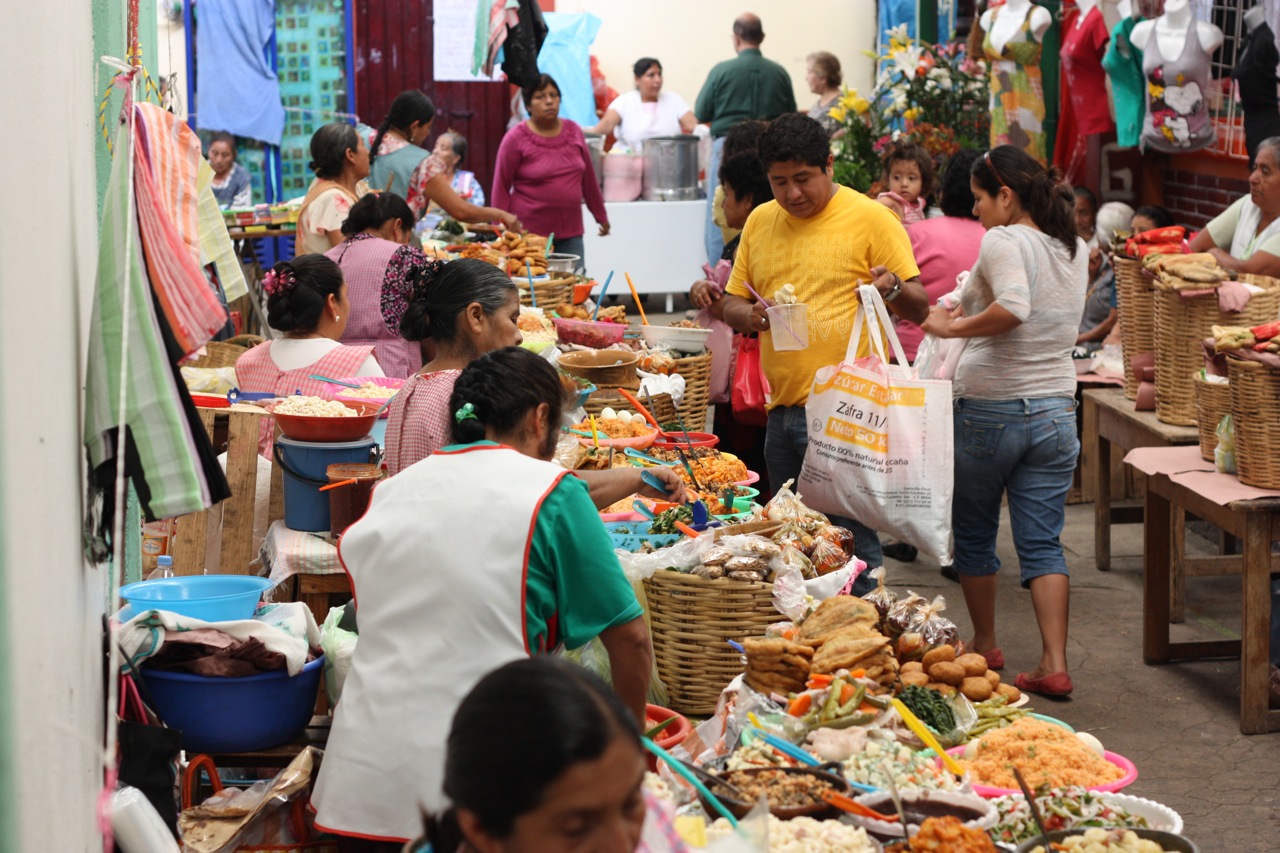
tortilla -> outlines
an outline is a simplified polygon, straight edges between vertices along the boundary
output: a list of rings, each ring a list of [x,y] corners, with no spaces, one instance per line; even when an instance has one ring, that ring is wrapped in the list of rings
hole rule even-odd
[[[871,657],[887,646],[889,641],[885,637],[872,638],[842,633],[837,633],[825,641],[815,655],[810,670],[819,673],[830,673],[842,669],[856,668],[859,662]]]
[[[859,598],[851,596],[836,596],[822,602],[800,627],[799,638],[812,644],[820,644],[827,637],[844,629],[856,627],[871,629],[878,623],[878,613],[873,605]]]
[[[770,639],[766,638],[748,638],[743,641],[744,650],[749,659],[756,655],[765,656],[787,654],[811,658],[814,654],[814,650],[809,646],[779,638]]]

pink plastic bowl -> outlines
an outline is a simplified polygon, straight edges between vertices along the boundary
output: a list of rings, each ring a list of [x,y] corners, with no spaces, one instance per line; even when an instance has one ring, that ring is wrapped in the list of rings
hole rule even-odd
[[[1128,759],[1116,753],[1105,751],[1104,756],[1107,761],[1125,771],[1125,775],[1120,779],[1100,785],[1088,786],[1087,790],[1097,792],[1117,792],[1130,785],[1138,778],[1138,771],[1135,765]],[[983,785],[974,783],[973,792],[985,798],[991,798],[1021,793],[1016,790]],[[962,758],[965,747],[961,746],[947,750],[948,754],[956,758]],[[937,761],[941,765],[941,758]]]

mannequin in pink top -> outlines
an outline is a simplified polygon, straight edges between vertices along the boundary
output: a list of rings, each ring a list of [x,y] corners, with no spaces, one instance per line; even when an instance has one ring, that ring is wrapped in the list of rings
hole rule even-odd
[[[370,193],[354,205],[342,227],[346,240],[324,254],[339,264],[347,284],[351,312],[341,339],[347,345],[373,345],[377,347],[378,360],[386,376],[403,379],[422,368],[424,354],[419,343],[405,340],[399,333],[400,323],[411,296],[414,280],[421,275],[435,276],[443,264],[428,257],[419,249],[408,245],[416,219],[406,201],[393,193]]]
[[[257,345],[239,357],[235,366],[237,381],[242,391],[287,396],[299,392],[305,395],[327,396],[327,383],[308,378],[312,374],[334,377],[380,377],[384,374],[373,354],[374,346],[345,346],[339,343],[352,311],[341,269],[336,263],[323,255],[311,254],[276,264],[264,278],[263,284],[268,296],[268,325],[284,334],[283,338]],[[271,420],[264,418],[260,449],[264,456],[270,455]]]
[[[491,197],[493,204],[518,216],[527,230],[541,235],[556,234],[555,245],[558,252],[582,256],[583,219],[581,210],[584,200],[599,226],[599,236],[607,236],[610,228],[602,194],[594,172],[581,127],[569,119],[560,118],[560,90],[553,78],[543,73],[537,82],[525,87],[521,92],[531,118],[508,131],[499,148]]]

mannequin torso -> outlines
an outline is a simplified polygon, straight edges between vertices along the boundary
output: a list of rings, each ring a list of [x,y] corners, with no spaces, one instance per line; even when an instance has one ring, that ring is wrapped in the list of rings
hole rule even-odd
[[[1032,4],[1029,0],[1008,0],[997,16],[994,9],[989,9],[980,17],[980,25],[985,32],[989,33],[991,42],[996,51],[1002,53],[1006,45],[1015,38],[1026,20],[1030,15],[1030,34],[1036,42],[1042,41],[1043,36],[1052,22],[1052,16],[1046,8]]]
[[[1247,31],[1251,33],[1254,30],[1263,22],[1265,16],[1265,12],[1262,5],[1257,5],[1246,12],[1244,16],[1244,23]]]
[[[1078,14],[1075,21],[1075,27],[1080,28],[1084,22],[1090,11],[1098,6],[1098,0],[1078,0],[1077,4]]]
[[[1154,20],[1142,21],[1135,26],[1131,38],[1132,44],[1142,50],[1146,50],[1151,39],[1156,38],[1159,52],[1164,56],[1178,56],[1182,51],[1191,28],[1195,27],[1195,34],[1205,52],[1211,54],[1218,50],[1224,42],[1224,33],[1212,24],[1194,20],[1188,0],[1168,0],[1163,15]]]

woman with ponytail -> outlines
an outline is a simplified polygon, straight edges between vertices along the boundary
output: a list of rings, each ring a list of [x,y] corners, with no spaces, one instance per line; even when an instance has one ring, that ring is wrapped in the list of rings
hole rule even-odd
[[[282,338],[257,345],[238,358],[235,366],[237,381],[242,391],[288,396],[300,390],[304,395],[327,396],[327,383],[308,378],[313,374],[334,377],[384,375],[373,353],[373,345],[347,346],[340,343],[352,311],[341,268],[323,254],[300,255],[291,261],[277,263],[264,277],[263,286],[267,294],[267,318],[269,326],[284,334]],[[263,456],[270,456],[270,418],[264,418],[260,446]]]
[[[618,768],[628,767],[623,801],[630,802],[640,770],[632,726],[642,723],[653,656],[643,614],[583,482],[552,461],[566,398],[564,388],[550,363],[526,350],[512,346],[479,356],[458,375],[449,403],[452,443],[376,487],[367,513],[345,532],[339,543],[340,558],[351,578],[361,637],[339,702],[313,798],[317,827],[340,835],[339,850],[394,850],[421,831],[421,809],[437,814],[446,807],[446,754],[450,726],[466,696],[485,674],[511,662],[578,647],[599,636],[608,655],[616,698],[630,715]],[[612,755],[609,709],[604,733],[567,762]],[[500,746],[514,764],[539,772],[526,753],[503,736]],[[520,691],[509,694],[510,701],[543,709],[552,696],[531,697]],[[464,833],[484,826],[497,836],[510,831],[503,823],[474,824],[459,812]],[[530,804],[523,799],[505,805],[523,812]],[[570,737],[565,731],[545,730],[556,741]],[[517,774],[511,788],[522,788]]]
[[[521,224],[515,216],[502,210],[473,204],[459,196],[452,188],[447,165],[436,155],[422,146],[428,138],[435,115],[435,108],[430,98],[419,90],[407,90],[396,96],[386,117],[377,129],[366,126],[361,128],[370,152],[370,185],[375,190],[389,190],[406,199],[415,216],[420,218],[433,201],[458,222],[478,222],[501,221],[507,229],[522,230]]]
[[[1071,356],[1088,283],[1088,251],[1075,232],[1072,189],[1022,150],[1005,144],[976,159],[970,172],[977,216],[987,231],[956,311],[935,305],[922,328],[930,335],[968,339],[954,376],[955,488],[953,507],[955,562],[974,629],[972,648],[986,657],[992,669],[1005,665],[995,637],[996,573],[1002,564],[996,554],[1002,500],[1006,493],[1023,586],[1029,588],[1043,641],[1038,665],[1014,680],[1021,690],[1054,696],[1068,695],[1073,689],[1066,661],[1070,583],[1060,538],[1066,503],[1080,446],[1076,433],[1075,372]]]

